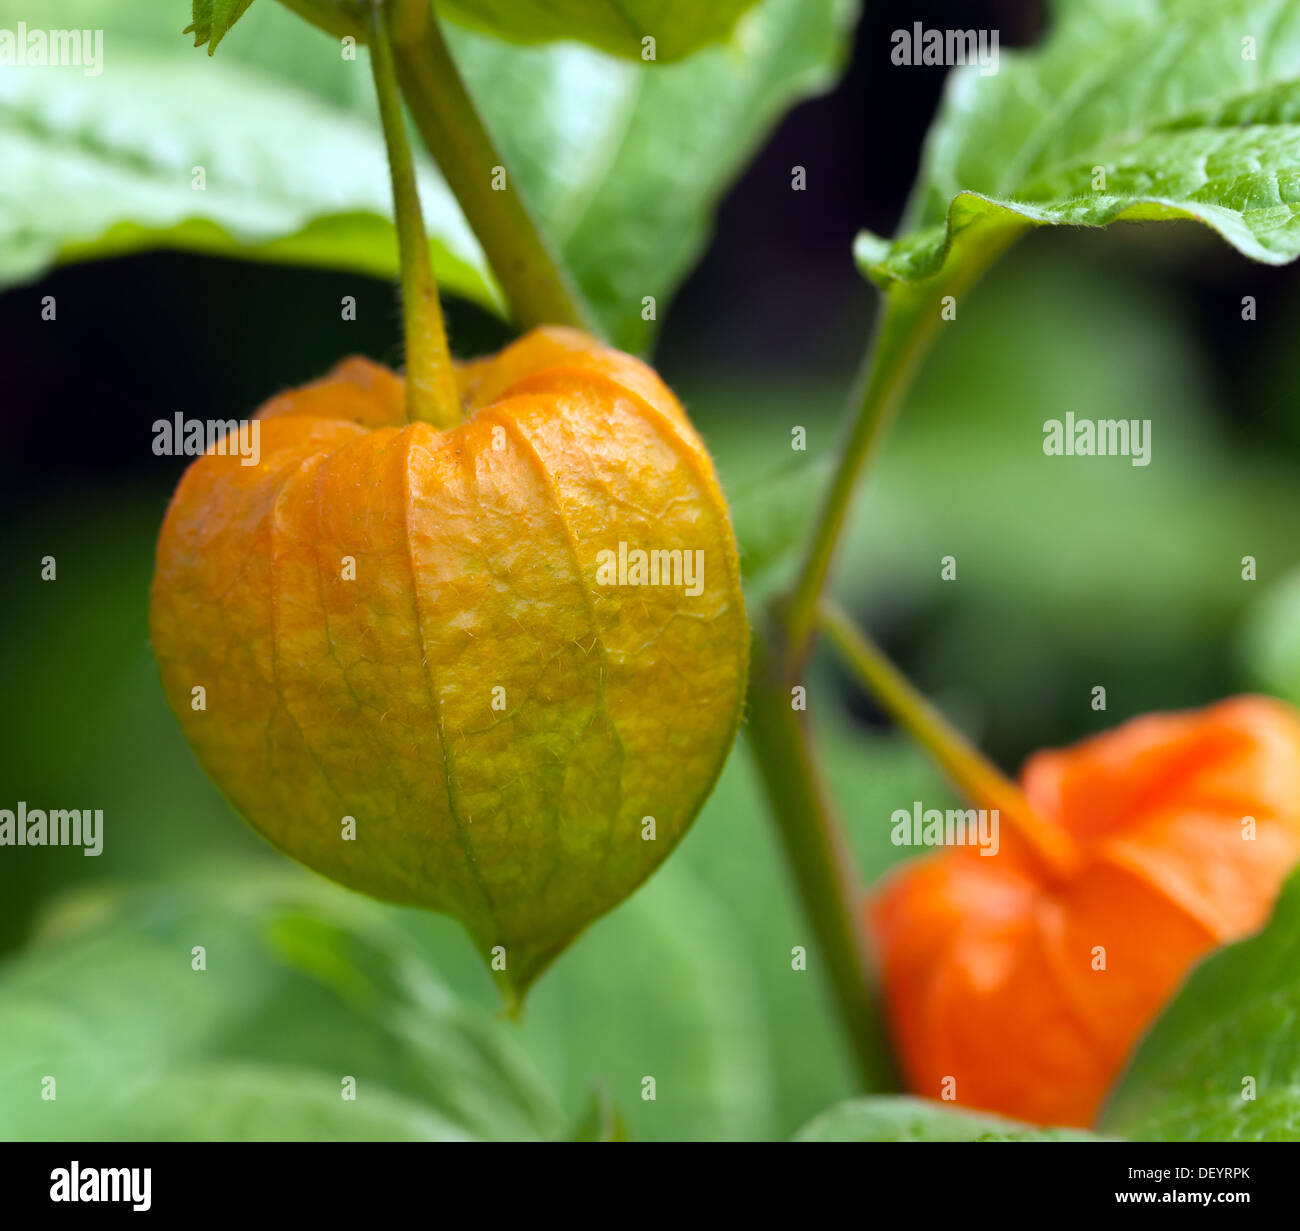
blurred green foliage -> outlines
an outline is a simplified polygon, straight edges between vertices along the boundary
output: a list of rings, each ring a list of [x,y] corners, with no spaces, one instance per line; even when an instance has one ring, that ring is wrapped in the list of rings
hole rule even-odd
[[[279,885],[254,866],[222,882],[219,898],[211,897],[212,878],[127,897],[105,890],[83,896],[48,920],[45,933],[10,971],[0,996],[0,1020],[7,1037],[26,1041],[5,1053],[0,1134],[8,1138],[125,1139],[444,1139],[553,1137],[560,1129],[559,1116],[504,1025],[465,1007],[442,987],[408,941],[358,904],[297,876]],[[53,1099],[28,1097],[49,1078],[56,1082]],[[356,1100],[342,1097],[347,1077],[356,1085]]]
[[[680,850],[642,891],[591,929],[539,984],[518,1033],[493,1022],[495,992],[468,943],[450,920],[366,902],[290,869],[235,817],[198,770],[165,708],[146,640],[145,613],[159,506],[94,486],[50,492],[0,548],[17,567],[2,617],[9,654],[2,702],[22,720],[0,747],[4,802],[104,808],[105,853],[7,848],[0,860],[3,944],[20,947],[57,900],[64,903],[0,977],[0,1010],[23,1043],[5,1058],[0,1134],[110,1132],[171,1136],[570,1136],[606,1097],[634,1139],[785,1137],[855,1091],[821,982],[817,951],[790,891],[744,748],[738,746],[714,795]],[[883,631],[941,703],[974,734],[1009,753],[1111,724],[1141,709],[1206,701],[1247,685],[1244,619],[1299,557],[1296,460],[1229,437],[1178,307],[1092,259],[1092,241],[1030,243],[967,302],[940,344],[871,480],[838,573],[837,589]],[[718,458],[751,557],[753,598],[780,580],[811,514],[838,426],[839,392],[812,378],[791,389],[747,387],[743,373],[701,371],[679,385]],[[951,797],[915,747],[851,718],[862,699],[824,659],[809,687],[824,757],[867,882],[894,863],[887,817],[916,798],[942,806]],[[1140,414],[1153,420],[1152,465],[1042,455],[1042,422],[1072,409],[1082,415]],[[490,1046],[502,1064],[471,1098],[456,1049]],[[62,1072],[57,1121],[39,1098],[39,1077]],[[455,1007],[455,1029],[419,1008],[416,995]],[[1087,687],[1108,684],[1110,712],[1092,713]],[[338,1100],[341,1075],[359,1076],[359,1103]],[[1260,558],[1260,582],[1241,581],[1240,555]],[[792,424],[807,426],[811,452],[790,451]],[[958,583],[938,580],[942,554],[958,557]],[[190,970],[191,945],[208,945],[209,971]],[[58,581],[38,580],[42,555],[58,558]],[[793,947],[808,949],[808,971],[792,969]],[[644,1077],[655,1077],[656,1100],[642,1099]]]
[[[1115,236],[1039,234],[1029,238],[962,303],[957,319],[945,327],[866,483],[834,582],[836,594],[907,660],[910,674],[1012,769],[1034,747],[1070,740],[1146,710],[1195,705],[1248,687],[1281,687],[1246,673],[1234,645],[1247,612],[1299,562],[1297,456],[1231,428],[1217,394],[1215,367],[1196,339],[1188,305],[1153,288],[1153,280],[1103,255]],[[726,472],[743,544],[751,544],[751,585],[768,594],[789,575],[792,552],[815,508],[840,431],[838,394],[805,384],[734,397],[716,414],[702,397],[690,405]],[[1079,418],[1142,418],[1151,420],[1152,463],[1137,468],[1125,457],[1050,457],[1043,454],[1044,424],[1071,411]],[[809,453],[790,452],[794,424],[807,425]],[[944,556],[957,559],[957,581],[940,580]],[[1107,688],[1107,710],[1092,711],[1091,688]],[[1243,581],[1244,556],[1255,557],[1259,580]],[[1261,390],[1261,401],[1289,395],[1280,372],[1277,391]]]

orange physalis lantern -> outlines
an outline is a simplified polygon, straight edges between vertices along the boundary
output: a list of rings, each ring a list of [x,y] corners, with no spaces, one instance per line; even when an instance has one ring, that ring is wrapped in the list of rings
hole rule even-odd
[[[946,1088],[962,1104],[1041,1123],[1089,1125],[1139,1037],[1195,964],[1217,946],[1244,937],[1266,923],[1281,884],[1300,855],[1300,716],[1283,702],[1244,696],[1195,712],[1144,716],[1066,749],[1040,752],[1029,759],[1020,779],[1028,814],[1001,818],[1000,850],[990,858],[973,847],[955,848],[905,866],[887,879],[868,907],[900,1063],[914,1092],[938,1099]]]

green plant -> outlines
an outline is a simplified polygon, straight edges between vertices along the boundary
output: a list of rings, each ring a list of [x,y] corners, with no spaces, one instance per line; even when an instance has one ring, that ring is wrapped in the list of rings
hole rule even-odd
[[[299,178],[260,208],[216,194],[194,213],[191,200],[139,167],[139,150],[68,140],[70,106],[52,106],[40,83],[21,82],[9,104],[25,123],[2,135],[17,166],[31,168],[47,194],[82,181],[90,162],[110,165],[101,193],[49,218],[29,217],[0,274],[26,278],[56,260],[117,253],[153,243],[403,275],[409,419],[451,427],[464,397],[445,346],[434,283],[506,314],[521,331],[541,324],[589,327],[628,351],[646,346],[663,297],[698,251],[709,207],[768,117],[830,73],[846,7],[826,0],[776,0],[690,8],[647,0],[635,10],[648,29],[662,22],[662,66],[647,69],[644,50],[602,3],[472,5],[475,35],[445,30],[427,3],[284,0],[326,33],[307,36],[268,0],[195,4],[194,35],[214,56],[210,82],[300,36],[372,43],[393,173],[401,262],[375,186],[382,169],[362,148],[375,139],[362,92],[302,63],[293,93],[252,86],[238,98],[217,87],[195,105],[194,125],[212,141],[212,178],[222,173],[218,123],[270,149],[289,125],[305,135]],[[999,74],[956,73],[929,142],[909,216],[897,240],[861,236],[856,259],[882,293],[877,332],[852,401],[850,424],[800,553],[783,525],[757,528],[745,564],[751,575],[791,558],[794,572],[753,600],[747,740],[826,973],[863,1087],[886,1092],[897,1081],[861,917],[862,877],[805,707],[814,647],[823,633],[871,695],[912,734],[969,801],[1000,809],[1035,856],[1052,868],[1061,844],[1051,825],[1040,826],[1019,790],[939,716],[825,593],[855,495],[941,325],[963,329],[975,284],[1018,239],[1038,228],[1200,220],[1248,257],[1279,265],[1300,255],[1300,220],[1292,203],[1300,159],[1300,19],[1255,0],[1167,0],[1138,8],[1113,0],[1059,3],[1048,39],[1038,51],[1005,54]],[[1210,1117],[1177,1108],[1180,1062],[1210,974],[1253,961],[1265,968],[1285,937],[1290,889],[1270,930],[1199,971],[1140,1049],[1101,1128],[1131,1136],[1230,1131],[1280,1136],[1295,1074],[1279,1073],[1274,1097],[1240,1117],[1219,1090]],[[805,1137],[1014,1137],[1031,1129],[894,1102],[866,1102],[818,1120]],[[484,88],[528,54],[539,96],[560,73],[560,49],[521,52],[513,43],[576,36],[612,54],[590,62],[593,95],[568,110],[538,106],[536,96]],[[600,148],[610,114],[622,125],[613,152],[573,183],[562,173],[576,149]],[[654,136],[708,106],[716,125],[685,133],[682,147],[665,159]],[[340,191],[327,163],[348,142],[373,171]],[[404,149],[398,88],[439,170]],[[736,29],[750,59],[737,71],[729,49],[704,47]],[[566,929],[564,939],[643,876],[645,868]],[[692,786],[708,784],[724,750],[712,747]],[[730,740],[727,723],[710,717],[695,736]],[[558,946],[549,934],[529,961],[531,975]],[[753,498],[755,526],[774,501],[767,485]],[[326,117],[339,122],[329,147],[312,144]],[[744,494],[736,502],[742,549],[750,548]],[[238,42],[253,21],[275,38]],[[36,167],[35,150],[47,139],[58,155]],[[434,7],[451,22],[466,14],[450,0]],[[732,636],[724,641],[733,668],[745,659]],[[140,63],[161,66],[165,53],[146,49]],[[377,885],[328,867],[332,874],[374,891]],[[538,1136],[564,1131],[545,1115]]]

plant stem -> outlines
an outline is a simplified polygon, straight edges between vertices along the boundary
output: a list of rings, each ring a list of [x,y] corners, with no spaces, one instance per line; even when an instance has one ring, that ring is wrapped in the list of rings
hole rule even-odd
[[[830,640],[881,706],[931,754],[957,787],[978,805],[998,809],[999,817],[1011,825],[1043,872],[1054,881],[1065,878],[1074,866],[1076,855],[1074,843],[1066,832],[1046,824],[1034,811],[1017,785],[1008,779],[971,744],[914,687],[842,609],[827,599],[821,604],[821,623]]]
[[[878,449],[893,414],[940,320],[944,296],[960,296],[1020,233],[1007,227],[980,232],[972,226],[964,232],[963,251],[942,274],[922,283],[894,282],[885,296],[883,309],[855,394],[856,413],[793,589],[770,607],[765,634],[755,636],[750,689],[749,735],[770,806],[806,908],[825,953],[841,1020],[868,1088],[887,1081],[888,1065],[859,915],[860,900],[840,823],[820,782],[807,732],[790,709],[789,690],[800,676],[821,616],[821,598],[859,477]],[[911,692],[901,676],[874,673],[873,682],[893,684],[897,700]],[[913,730],[934,735],[940,727],[918,724]],[[970,768],[975,763],[958,760],[953,768]],[[792,765],[788,776],[781,771],[787,757]],[[923,711],[911,706],[909,713],[918,718]]]
[[[789,653],[798,661],[806,654],[816,625],[818,605],[860,475],[877,450],[919,358],[938,321],[938,309],[924,315],[917,312],[911,302],[899,302],[892,295],[885,298],[874,341],[858,379],[854,401],[858,407],[795,585],[783,613]]]
[[[461,406],[422,215],[412,155],[406,134],[388,29],[381,0],[374,0],[370,13],[369,39],[371,62],[390,167],[401,263],[405,336],[407,414],[410,421],[424,421],[447,431],[462,420]]]
[[[398,75],[415,123],[479,241],[506,296],[516,324],[525,329],[544,324],[567,325],[594,331],[585,305],[533,219],[488,132],[449,51],[430,0],[395,0],[395,14],[391,21]]]
[[[860,408],[794,590],[786,600],[773,605],[766,629],[753,638],[747,733],[772,814],[806,912],[823,954],[833,997],[865,1090],[897,1089],[861,920],[862,892],[843,828],[817,768],[809,732],[791,705],[791,688],[797,683],[816,627],[819,600],[859,472],[880,440],[890,413],[934,324],[907,301],[889,297],[863,372]]]
[[[924,283],[895,282],[886,293],[876,332],[858,380],[853,402],[858,407],[796,582],[783,604],[782,618],[791,657],[797,662],[806,657],[818,619],[818,606],[859,479],[882,442],[891,420],[940,321],[944,297],[955,299],[971,287],[994,260],[1021,234],[1012,228],[997,228],[982,234],[966,234],[964,252],[951,269]]]
[[[820,957],[863,1087],[874,1091],[898,1088],[881,1017],[874,1000],[872,976],[864,931],[859,922],[862,897],[855,864],[814,756],[812,741],[801,714],[792,709],[791,681],[773,662],[773,642],[761,632],[754,633],[746,733],[817,947],[811,951]]]

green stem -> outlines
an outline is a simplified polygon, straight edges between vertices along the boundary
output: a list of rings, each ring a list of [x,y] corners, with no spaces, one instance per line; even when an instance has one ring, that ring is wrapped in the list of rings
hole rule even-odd
[[[418,129],[462,209],[506,295],[516,324],[525,329],[544,324],[567,325],[594,331],[581,299],[532,217],[476,109],[444,39],[431,0],[397,0],[392,24],[397,70],[407,102]]]
[[[1068,876],[1075,862],[1075,847],[1067,833],[1045,823],[1034,811],[1017,785],[1008,779],[971,744],[911,684],[843,610],[830,601],[822,601],[821,622],[827,636],[869,692],[898,723],[926,748],[960,791],[981,806],[997,809],[1000,820],[1008,822],[1045,875],[1056,881]]]
[[[789,653],[798,661],[806,654],[817,621],[817,609],[860,475],[879,446],[918,360],[939,321],[939,309],[920,314],[912,302],[885,297],[874,341],[860,375],[854,400],[858,408],[796,581],[785,608],[784,619]]]
[[[859,922],[863,899],[854,861],[815,760],[813,744],[801,714],[793,709],[791,690],[796,681],[779,670],[773,662],[773,643],[759,631],[754,635],[746,733],[816,944],[810,951],[819,956],[863,1087],[872,1090],[897,1089],[881,1015],[876,1004],[865,932]]]
[[[943,298],[962,294],[1019,234],[1009,228],[976,232],[973,227],[964,234],[964,251],[943,274],[923,283],[895,283],[887,293],[878,326],[856,390],[857,412],[792,591],[772,605],[768,623],[771,638],[755,636],[755,670],[751,673],[749,735],[772,812],[807,911],[825,953],[836,1004],[868,1089],[888,1082],[888,1067],[863,932],[859,924],[860,900],[841,825],[822,786],[806,730],[790,710],[789,689],[803,670],[820,617],[821,598],[859,477],[880,446],[889,423],[942,317]]]
[[[370,13],[369,39],[371,62],[390,167],[402,272],[401,276],[405,330],[407,415],[411,421],[425,421],[447,431],[461,422],[461,403],[431,262],[411,150],[407,140],[388,29],[381,0],[374,0]]]
[[[798,663],[806,657],[817,623],[819,604],[859,479],[881,445],[894,414],[942,318],[943,298],[951,296],[955,302],[1021,232],[1010,228],[994,229],[982,235],[966,235],[964,252],[945,273],[923,283],[895,283],[885,295],[882,313],[855,390],[856,413],[794,586],[782,606],[782,621],[787,639],[787,653]]]

